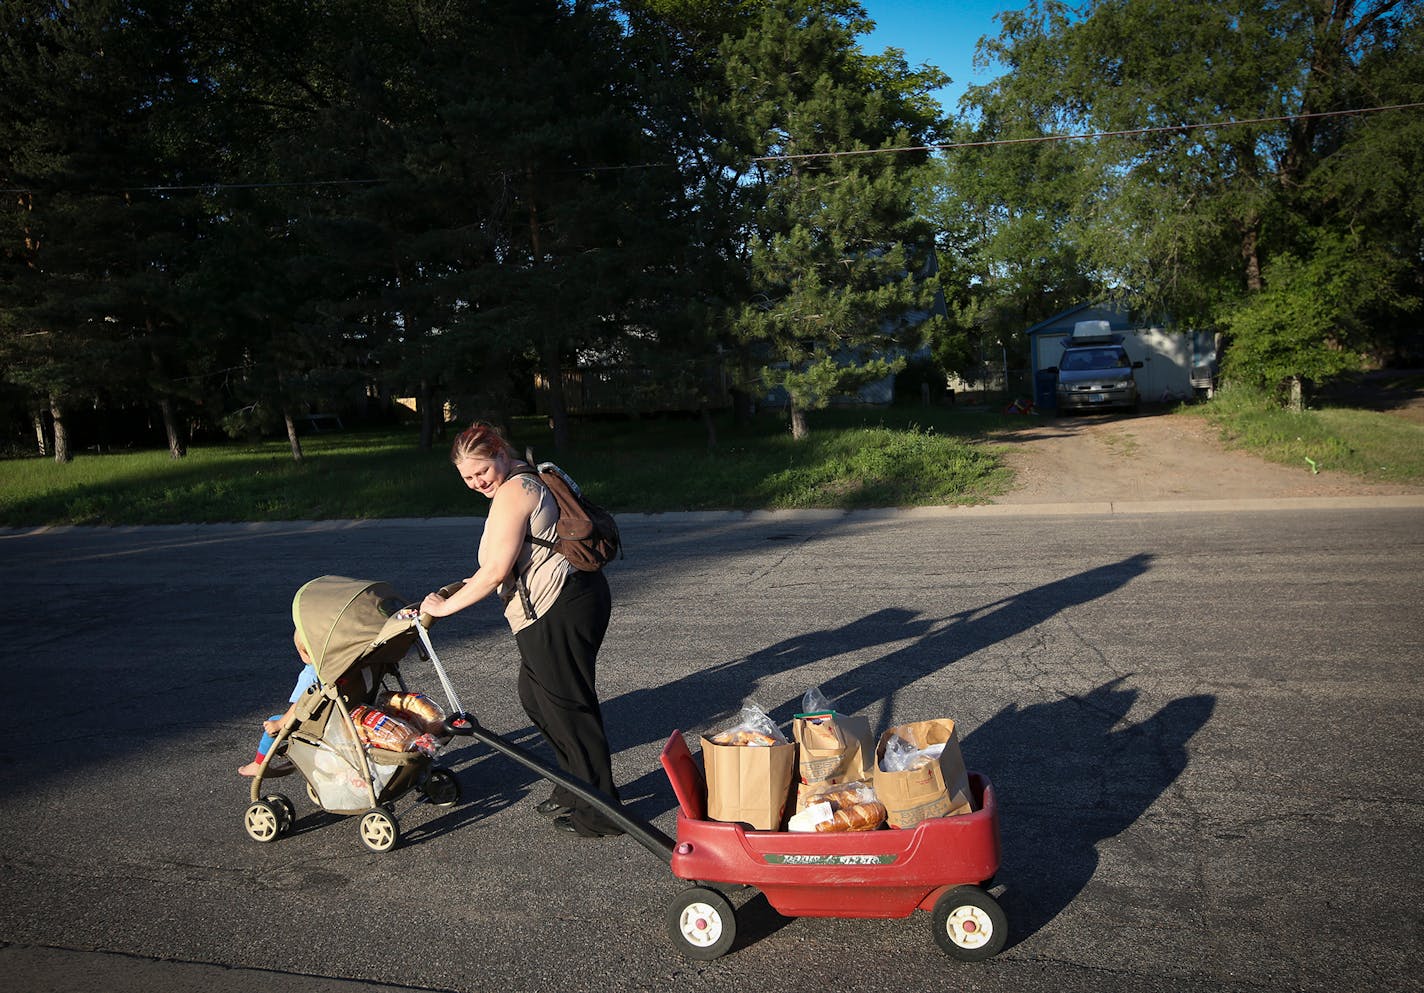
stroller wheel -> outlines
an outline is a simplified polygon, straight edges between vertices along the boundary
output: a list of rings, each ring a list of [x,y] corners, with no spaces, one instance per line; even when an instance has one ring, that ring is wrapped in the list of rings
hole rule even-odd
[[[244,825],[248,834],[252,839],[261,843],[269,843],[275,841],[282,832],[283,818],[277,807],[265,800],[258,800],[248,807],[244,816]]]
[[[427,800],[435,806],[444,807],[454,806],[459,801],[461,793],[458,781],[450,770],[436,767],[430,770],[426,782],[421,786],[421,791]]]
[[[272,793],[262,798],[277,811],[281,820],[278,834],[287,834],[295,823],[295,809],[293,804],[285,795],[278,793]]]
[[[399,840],[399,826],[393,814],[385,808],[377,807],[369,810],[360,816],[358,827],[361,841],[371,851],[382,853],[391,850]]]

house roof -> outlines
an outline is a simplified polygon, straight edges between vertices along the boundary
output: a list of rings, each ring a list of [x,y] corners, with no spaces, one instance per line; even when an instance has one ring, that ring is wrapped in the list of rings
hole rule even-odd
[[[1031,336],[1053,330],[1062,331],[1061,324],[1068,318],[1090,310],[1100,309],[1120,317],[1124,316],[1122,311],[1110,302],[1104,301],[1097,301],[1075,305],[1026,329],[1025,334]]]

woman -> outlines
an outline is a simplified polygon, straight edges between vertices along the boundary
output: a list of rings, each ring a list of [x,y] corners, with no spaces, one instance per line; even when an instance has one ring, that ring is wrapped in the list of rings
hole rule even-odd
[[[448,598],[433,593],[426,597],[420,609],[434,617],[449,616],[498,591],[522,658],[517,691],[527,715],[553,747],[561,770],[618,799],[595,683],[596,658],[608,626],[611,612],[611,594],[603,573],[576,570],[557,552],[528,540],[530,535],[552,542],[558,517],[557,503],[535,473],[516,471],[528,469],[496,427],[478,421],[455,438],[450,457],[465,484],[491,501],[478,552],[479,568]],[[621,834],[620,828],[570,792],[556,786],[551,796],[535,808],[552,819],[557,830],[588,837]]]

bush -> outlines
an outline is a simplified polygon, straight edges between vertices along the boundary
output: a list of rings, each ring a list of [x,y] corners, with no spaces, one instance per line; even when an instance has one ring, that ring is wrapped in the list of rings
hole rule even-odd
[[[947,376],[942,366],[934,358],[921,357],[908,360],[904,368],[896,375],[894,383],[894,404],[899,405],[914,405],[922,403],[927,393],[930,404],[938,404],[944,401],[947,391]]]

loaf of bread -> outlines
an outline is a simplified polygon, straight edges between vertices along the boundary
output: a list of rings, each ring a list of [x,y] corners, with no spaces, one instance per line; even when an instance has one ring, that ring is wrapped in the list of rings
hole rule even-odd
[[[874,800],[874,790],[856,784],[855,786],[826,789],[816,792],[809,797],[810,802],[824,801],[832,804],[833,809],[842,809]]]
[[[400,751],[406,750],[421,733],[409,724],[377,708],[362,705],[352,710],[351,715],[359,737],[363,743],[372,747]]]
[[[886,820],[887,810],[878,800],[839,808],[835,810],[830,820],[821,822],[816,825],[817,832],[867,831],[875,829]]]
[[[734,729],[717,734],[711,739],[715,744],[724,745],[755,746],[769,747],[777,743],[775,738],[768,734],[748,729]]]
[[[425,733],[435,736],[442,736],[446,734],[444,711],[438,705],[424,694],[417,692],[388,691],[381,694],[377,701],[377,706]]]

